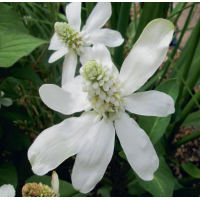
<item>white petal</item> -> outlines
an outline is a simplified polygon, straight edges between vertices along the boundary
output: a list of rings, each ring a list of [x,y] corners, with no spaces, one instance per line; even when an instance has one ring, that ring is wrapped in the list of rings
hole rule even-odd
[[[85,47],[84,55],[83,53],[80,57],[80,61],[83,66],[87,61],[91,60],[92,55],[91,57],[92,53],[92,48],[90,47]]]
[[[52,175],[52,179],[51,184],[53,188],[53,189],[57,196],[60,196],[59,191],[59,178],[57,173],[55,172],[57,171],[53,171]]]
[[[5,106],[7,107],[12,105],[13,103],[13,101],[9,98],[2,98],[1,100],[0,98],[0,103]]]
[[[165,57],[174,32],[174,25],[170,21],[163,19],[156,19],[149,23],[145,28],[126,59],[125,60],[122,66],[119,77],[122,83],[127,96],[128,95],[140,88],[155,72],[161,64]]]
[[[39,92],[41,98],[44,103],[50,108],[54,110],[63,114],[68,115],[85,110],[90,104],[86,98],[85,96],[74,94],[72,94],[62,89],[56,85],[50,84],[45,84],[40,87]]]
[[[121,119],[116,120],[115,123],[116,132],[119,139],[121,145],[128,160],[131,166],[141,179],[148,181],[152,180],[154,172],[156,171],[159,165],[159,160],[152,144],[149,138],[145,132],[138,125],[135,121],[136,120],[131,119],[128,114],[124,113],[123,112]]]
[[[107,2],[99,2],[101,3],[97,3],[97,4],[94,8],[86,22],[86,24],[83,28],[83,30],[87,32],[88,34],[95,30],[96,29],[98,29],[102,27],[110,17],[111,15],[111,3]]]
[[[77,56],[74,52],[70,51],[70,52],[66,54],[63,65],[62,80],[62,86],[68,81],[70,81],[73,77],[74,79],[75,73],[77,62]]]
[[[65,47],[65,45],[62,41],[62,40],[59,39],[56,33],[54,33],[53,37],[51,39],[50,44],[48,49],[51,50],[58,50],[64,47]]]
[[[76,31],[80,31],[81,21],[81,2],[73,2],[66,6],[66,16],[68,20],[69,25],[74,28],[75,28]]]
[[[45,130],[39,135],[31,146],[28,151],[28,158],[32,166],[33,172],[38,175],[44,175],[49,171],[55,169],[59,165],[65,160],[71,156],[77,154],[79,150],[85,143],[89,129],[91,128],[93,120],[97,114],[94,112],[89,112],[84,114],[77,118],[75,117],[69,118],[65,120],[59,124],[53,126]]]
[[[106,123],[105,123],[104,119],[103,119],[93,127],[88,135],[88,139],[85,144],[79,151],[75,161],[75,164],[72,171],[72,183],[74,188],[82,193],[87,193],[91,191],[95,186],[102,178],[110,161],[113,154],[114,147],[115,131],[112,122]]]
[[[108,49],[107,49],[105,45],[101,44],[94,44],[92,48],[92,59],[94,59],[102,63],[104,67],[105,66],[106,66],[111,69],[113,64],[112,62],[110,53]]]
[[[114,30],[106,29],[106,28],[104,29],[98,29],[94,31],[90,34],[90,36],[88,40],[88,42],[93,44],[98,43],[104,44],[105,45],[109,47],[114,47],[118,46],[122,44],[124,40],[119,32]]]
[[[82,95],[86,97],[88,93],[87,92],[83,92],[82,88],[83,84],[82,85],[83,77],[80,75],[72,79],[64,85],[63,85],[62,89],[63,89],[68,92],[74,94]]]
[[[119,72],[119,71],[115,65],[113,63],[112,67],[113,71],[113,74],[117,74],[118,76]]]
[[[59,59],[63,56],[68,53],[68,49],[66,47],[62,47],[62,48],[53,53],[49,59],[50,60],[47,62],[52,63],[55,61]]]
[[[174,101],[171,96],[168,95],[162,92],[156,91],[148,91],[144,92],[134,93],[124,98],[123,99],[123,104],[125,109],[133,113],[141,115],[152,116],[166,117],[166,116],[175,112],[174,103]]]
[[[13,186],[13,185],[8,184],[4,184],[4,185],[0,187],[0,197],[14,197],[15,195],[15,190]]]

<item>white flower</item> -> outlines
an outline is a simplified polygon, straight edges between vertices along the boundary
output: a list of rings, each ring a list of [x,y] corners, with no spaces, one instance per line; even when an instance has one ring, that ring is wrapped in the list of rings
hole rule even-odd
[[[13,186],[13,185],[8,184],[4,184],[4,185],[0,187],[0,197],[14,197],[15,195],[15,190]]]
[[[77,55],[81,56],[85,53],[89,53],[91,49],[89,46],[96,43],[100,43],[104,44],[109,47],[114,47],[118,46],[122,44],[124,40],[119,32],[105,28],[104,29],[100,29],[106,22],[110,18],[112,10],[111,9],[111,3],[107,2],[102,2],[98,3],[92,11],[83,28],[80,32],[81,20],[81,2],[71,3],[66,6],[66,15],[68,20],[68,24],[64,22],[61,23],[57,22],[55,24],[55,32],[50,42],[49,50],[57,50],[51,56],[49,60],[49,64],[53,62],[65,55],[65,59],[63,64],[62,81],[62,86],[68,81],[74,77],[77,61]]]
[[[90,192],[102,178],[111,159],[114,149],[115,129],[122,147],[131,166],[141,179],[149,181],[153,179],[153,175],[159,164],[159,160],[152,144],[146,133],[137,124],[124,110],[141,115],[164,117],[174,112],[174,100],[168,95],[158,91],[152,91],[133,93],[141,87],[154,73],[158,68],[164,59],[173,34],[174,28],[173,24],[167,20],[161,19],[157,19],[148,24],[123,64],[119,73],[117,69],[113,64],[109,52],[105,46],[101,44],[94,45],[90,54],[86,54],[82,57],[81,61],[83,65],[80,71],[81,75],[76,77],[61,88],[55,85],[47,84],[42,86],[39,91],[41,97],[44,103],[52,109],[67,115],[85,110],[85,112],[79,117],[72,117],[43,131],[36,139],[28,151],[28,156],[35,174],[42,175],[55,168],[68,158],[73,155],[77,154],[72,173],[72,183],[75,188],[83,193]]]
[[[1,103],[2,105],[7,107],[12,105],[13,103],[11,99],[9,98],[1,98],[4,96],[4,92],[1,91],[0,98],[0,109],[1,107]]]

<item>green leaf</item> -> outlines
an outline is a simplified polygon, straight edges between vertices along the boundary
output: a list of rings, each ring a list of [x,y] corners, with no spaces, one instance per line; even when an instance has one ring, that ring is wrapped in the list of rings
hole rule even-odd
[[[130,182],[127,186],[129,190],[129,193],[132,195],[136,196],[140,196],[146,192],[146,190],[145,190],[141,187],[136,179],[134,179],[134,180]]]
[[[95,5],[94,2],[85,2],[86,6],[87,18],[88,18],[93,9]]]
[[[110,193],[112,189],[112,187],[107,185],[104,186],[98,189],[97,194],[102,196],[103,197],[110,197]]]
[[[21,58],[21,57],[29,55],[36,47],[42,44],[47,43],[47,41],[33,37],[33,36],[16,31],[8,29],[4,30],[1,30],[0,35],[0,67],[8,67],[12,66],[15,62]]]
[[[176,13],[177,13],[178,10],[182,7],[183,3],[184,2],[178,2],[176,6],[172,11],[170,14],[169,18]]]
[[[77,196],[84,196],[78,192],[78,191],[73,188],[72,184],[69,183],[65,181],[61,180],[59,180],[59,192],[61,197],[71,197],[79,195]],[[46,175],[42,176],[38,176],[34,175],[35,176],[32,176],[24,182],[28,183],[37,182],[35,183],[40,183],[40,182],[51,187],[51,177]]]
[[[17,62],[14,66],[10,67],[8,73],[9,71],[9,75],[15,78],[21,79],[24,80],[24,79],[27,80],[31,80],[37,83],[42,84],[43,84],[43,82],[39,77],[32,69],[27,67],[23,67],[18,63]]]
[[[144,116],[139,116],[139,118],[138,123],[143,130],[147,133],[153,145],[161,138],[165,131],[170,121],[171,117],[171,115],[170,115],[166,117],[162,117]],[[166,93],[172,97],[174,101],[176,101],[178,94],[178,84],[177,79],[170,79],[156,87],[156,89],[155,90]]]
[[[198,169],[195,165],[190,162],[186,162],[186,163],[182,165],[182,167],[184,170],[185,171],[190,175],[195,178],[200,178],[200,169]]]
[[[124,39],[126,36],[126,32],[128,25],[129,17],[130,17],[129,13],[130,13],[131,2],[122,2],[121,4],[119,18],[118,22],[117,29],[121,34]],[[123,53],[125,42],[123,42],[120,46],[116,47],[115,46],[114,55],[114,60],[117,64],[120,68],[123,62],[124,57],[122,51]]]
[[[200,109],[199,111],[192,113],[189,115],[187,117],[184,122],[181,126],[200,126]]]
[[[0,29],[1,31],[5,29],[15,29],[22,32],[28,33],[27,29],[26,28],[22,22],[19,17],[13,9],[12,7],[7,5],[3,3],[0,3]]]
[[[6,163],[1,166],[0,167],[0,186],[4,185],[5,184],[9,184],[13,185],[16,189],[18,182],[17,172],[13,164],[10,163]]]
[[[174,185],[175,184],[173,175],[169,167],[165,161],[166,160],[162,157],[160,157],[159,160],[159,166],[158,170],[154,173],[154,179],[151,181],[145,181],[141,179],[136,175],[137,179],[139,183],[143,188],[149,192],[155,197],[170,197],[173,195]]]
[[[139,24],[137,30],[135,37],[133,41],[133,45],[136,42],[143,30],[149,22],[157,18],[166,18],[167,13],[169,6],[169,2],[145,2],[144,5],[141,17],[140,18]]]

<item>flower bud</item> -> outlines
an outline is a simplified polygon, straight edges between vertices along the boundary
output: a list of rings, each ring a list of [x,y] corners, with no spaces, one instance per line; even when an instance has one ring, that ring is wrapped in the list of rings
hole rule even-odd
[[[48,186],[41,183],[38,184],[34,182],[35,183],[28,183],[23,186],[22,191],[22,196],[25,197],[55,197],[57,196],[53,189],[52,189]]]

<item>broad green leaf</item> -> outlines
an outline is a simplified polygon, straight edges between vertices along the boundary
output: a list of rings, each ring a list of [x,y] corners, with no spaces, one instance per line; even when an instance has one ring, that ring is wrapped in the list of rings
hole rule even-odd
[[[199,111],[192,113],[189,115],[187,117],[183,124],[180,126],[200,126],[200,109]]]
[[[184,170],[185,171],[190,175],[195,178],[200,178],[200,169],[198,169],[195,165],[190,162],[188,162],[184,164],[183,163],[182,167]]]
[[[0,3],[0,29],[1,31],[5,29],[15,29],[22,32],[28,33],[28,32],[26,28],[15,11],[14,11],[12,7],[7,5],[3,3]]]
[[[147,133],[150,138],[150,139],[153,144],[153,145],[161,138],[165,131],[170,121],[171,117],[171,115],[170,115],[166,117],[161,117],[145,116],[141,116],[140,114],[139,118],[138,123],[143,130]],[[155,90],[166,93],[172,97],[174,101],[176,101],[178,94],[178,86],[177,79],[170,79],[156,87],[156,89]]]
[[[134,180],[130,182],[127,186],[129,190],[129,193],[132,195],[136,196],[140,196],[146,192],[147,191],[143,189],[139,184],[137,180],[138,179],[134,179]]]
[[[104,186],[98,189],[97,194],[102,196],[103,197],[110,197],[110,193],[112,189],[112,187],[107,185]]]
[[[37,83],[42,84],[43,84],[43,82],[39,77],[32,69],[27,67],[23,67],[18,63],[17,62],[14,66],[10,67],[8,71],[9,75],[15,78],[21,79],[24,80],[24,79],[27,80],[31,80]]]
[[[17,172],[13,164],[9,163],[6,163],[0,166],[0,186],[4,185],[5,184],[10,184],[14,186],[16,189],[18,182]]]
[[[8,29],[4,30],[1,30],[0,35],[0,67],[8,67],[12,66],[15,62],[21,58],[21,57],[29,55],[36,47],[42,44],[47,43],[47,41],[33,37],[33,36],[16,31]]]
[[[65,181],[61,180],[59,180],[59,192],[61,197],[72,197],[78,195],[82,196],[83,195],[78,192],[78,191],[73,188],[72,184],[69,183]],[[51,177],[46,175],[42,176],[38,176],[34,175],[35,176],[32,176],[24,182],[28,183],[37,182],[35,183],[40,183],[40,182],[51,187],[51,179],[52,179]]]
[[[173,195],[174,185],[174,178],[172,173],[164,158],[160,156],[159,161],[159,166],[158,170],[154,173],[154,179],[151,181],[145,181],[141,179],[136,175],[137,179],[139,183],[143,188],[149,192],[155,197],[170,197]]]

